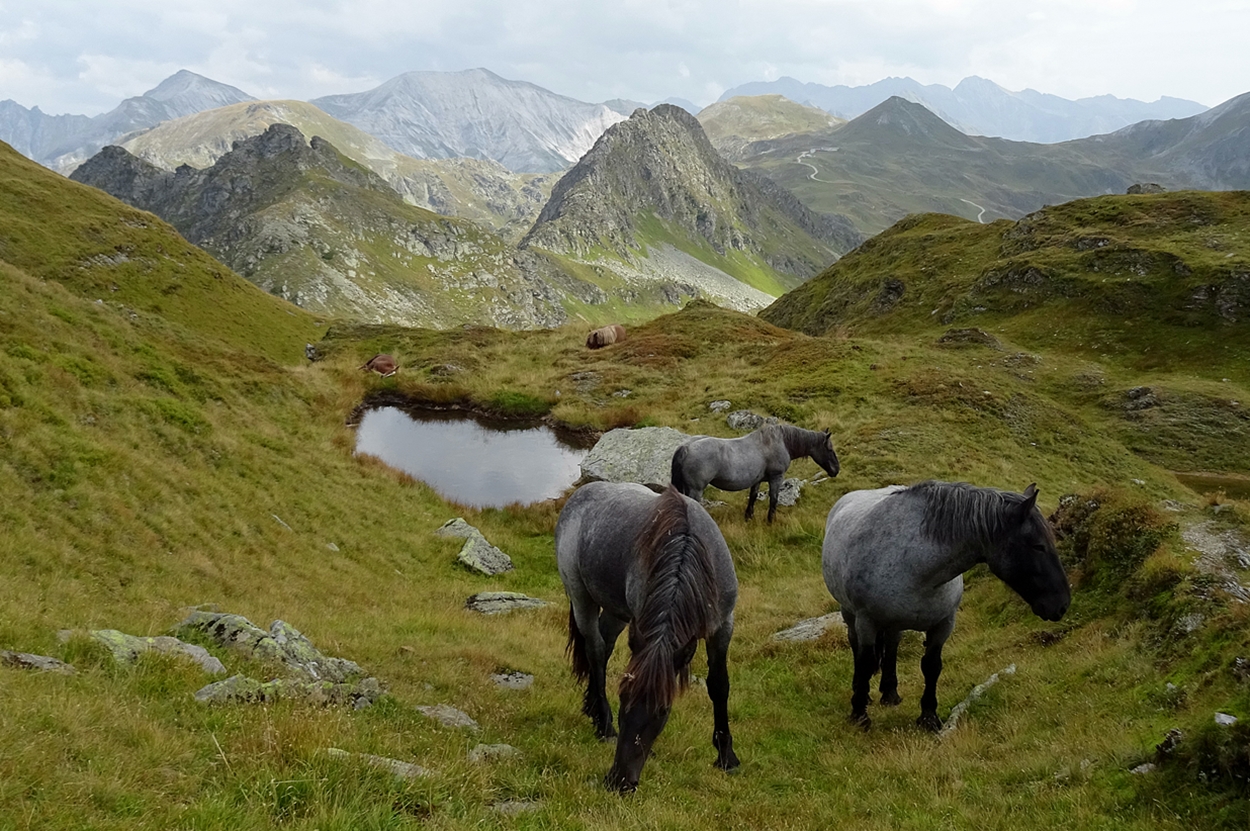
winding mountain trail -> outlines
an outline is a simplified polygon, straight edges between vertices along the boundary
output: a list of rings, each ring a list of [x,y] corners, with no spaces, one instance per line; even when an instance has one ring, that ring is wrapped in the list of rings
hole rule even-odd
[[[984,215],[987,209],[969,200],[961,198],[961,201],[973,206],[975,208],[979,209],[979,213],[976,219],[979,224],[984,224]]]
[[[796,163],[803,165],[811,169],[812,173],[807,177],[811,180],[831,184],[837,184],[823,179],[818,178],[819,170],[811,163],[804,161],[806,157],[812,156],[819,151],[825,151],[829,152],[836,151],[837,148],[813,148],[800,154],[796,159]]]

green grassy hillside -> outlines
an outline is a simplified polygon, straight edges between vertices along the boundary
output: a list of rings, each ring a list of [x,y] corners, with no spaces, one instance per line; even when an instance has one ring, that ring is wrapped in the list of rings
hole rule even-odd
[[[145,318],[155,315],[206,338],[276,360],[289,361],[302,354],[303,343],[319,338],[320,322],[304,310],[264,294],[178,235],[176,230],[149,213],[131,209],[95,189],[75,184],[18,154],[0,142],[0,259],[36,278],[59,282],[77,295]]]
[[[1125,359],[1076,354],[1059,342],[1035,349],[1000,331],[1003,348],[935,346],[931,332],[881,331],[813,337],[701,303],[633,329],[627,342],[589,354],[581,328],[513,333],[478,327],[442,331],[336,326],[320,344],[325,361],[263,359],[284,338],[260,329],[252,352],[221,339],[176,308],[131,314],[43,271],[41,246],[72,236],[76,216],[51,211],[45,238],[4,236],[0,298],[0,648],[57,656],[78,666],[73,677],[0,669],[0,828],[590,828],[711,826],[729,828],[1244,828],[1248,803],[1239,760],[1246,734],[1208,726],[1216,709],[1250,719],[1250,696],[1233,659],[1250,654],[1246,614],[1186,552],[1180,528],[1244,535],[1250,504],[1196,495],[1130,444],[1117,411],[1071,379],[1098,375],[1107,394],[1141,384],[1221,388],[1243,401],[1250,384],[1174,352],[1146,371]],[[698,685],[679,701],[633,798],[621,799],[599,786],[613,749],[594,740],[564,656],[567,614],[551,548],[559,502],[481,512],[445,503],[429,488],[353,452],[346,418],[361,400],[379,395],[547,417],[578,429],[649,423],[728,435],[706,404],[719,398],[833,432],[843,475],[813,486],[771,526],[741,520],[742,493],[712,510],[733,552],[742,588],[730,661],[730,717],[743,770],[730,777],[711,767],[711,707]],[[771,633],[834,607],[819,576],[819,547],[827,508],[845,490],[933,476],[1017,488],[1037,480],[1048,513],[1067,491],[1098,497],[1066,507],[1064,551],[1078,586],[1070,616],[1057,626],[1040,622],[999,581],[973,572],[939,689],[942,715],[994,671],[1018,667],[974,705],[957,731],[944,741],[916,731],[919,638],[903,640],[900,710],[876,713],[870,734],[847,726],[851,658],[843,635],[783,646]],[[264,626],[277,617],[292,623],[327,653],[354,659],[388,686],[388,698],[361,712],[296,703],[207,708],[191,698],[208,679],[190,665],[155,655],[123,668],[81,635],[58,641],[58,629],[113,628],[138,635],[164,634],[191,606],[210,602]],[[459,544],[432,531],[460,514],[512,556],[517,570],[496,578],[477,577],[453,564]],[[513,589],[553,601],[540,612],[483,618],[462,609],[470,593]],[[416,762],[433,773],[411,782],[325,752],[331,747]],[[1129,774],[1173,726],[1190,737],[1176,761],[1152,776]],[[438,727],[413,708],[441,702],[463,708],[483,725],[477,734]],[[359,362],[380,349],[398,354],[404,370],[385,381],[357,372]],[[520,755],[482,765],[465,759],[477,742],[509,742]],[[201,294],[199,314],[230,301],[233,284],[224,270]],[[535,674],[530,691],[498,690],[487,677],[502,668]],[[258,675],[266,669],[215,649],[230,671]],[[512,799],[538,803],[514,818],[492,807]],[[1196,430],[1189,440],[1211,453],[1225,438]],[[125,230],[99,218],[101,246]],[[286,308],[242,284],[257,305]],[[432,369],[448,363],[465,369],[450,380]],[[626,653],[623,644],[610,669],[614,687]],[[817,469],[805,459],[791,473],[811,478]]]

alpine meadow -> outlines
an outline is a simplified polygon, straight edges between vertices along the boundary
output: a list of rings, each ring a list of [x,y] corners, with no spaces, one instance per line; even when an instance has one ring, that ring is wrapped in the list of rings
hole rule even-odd
[[[273,103],[186,72],[177,91],[210,89],[202,106],[168,104],[156,121],[123,131],[101,115],[62,139],[0,143],[0,828],[21,829],[881,829],[1245,829],[1250,821],[1250,191],[1244,190],[1246,101],[1053,145],[965,135],[919,104],[893,97],[846,118],[814,104],[740,90],[696,117],[672,105],[586,104],[478,70],[404,75],[371,92]],[[589,450],[579,485],[609,437],[623,443],[621,470],[637,461],[644,436],[739,438],[760,424],[794,424],[815,448],[784,457],[797,498],[745,515],[742,491],[665,492],[664,511],[687,504],[718,628],[666,645],[667,690],[689,682],[668,713],[647,712],[651,755],[612,743],[621,695],[643,682],[625,667],[661,621],[713,613],[653,604],[609,654],[606,720],[560,571],[555,531],[600,493],[651,499],[635,486],[568,487],[557,498],[474,508],[356,448],[362,415],[387,406],[424,415],[469,414],[493,429],[545,427]],[[904,631],[898,644],[897,707],[876,683],[851,718],[856,654],[821,568],[827,516],[843,494],[934,480],[1000,489],[1024,506],[1037,548],[1054,545],[1071,597],[1042,617],[983,561],[970,569],[941,664],[936,715],[922,709],[924,633]],[[655,543],[630,518],[606,569]],[[479,538],[508,564],[488,574],[462,560]],[[528,116],[498,109],[466,129],[473,109],[523,95]],[[440,112],[439,130],[399,122],[416,111]],[[700,636],[687,679],[679,664]]]

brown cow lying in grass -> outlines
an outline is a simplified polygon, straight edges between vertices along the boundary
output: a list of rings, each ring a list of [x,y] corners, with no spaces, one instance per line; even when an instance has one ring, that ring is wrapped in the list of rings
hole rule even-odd
[[[370,359],[364,364],[359,367],[360,370],[367,370],[379,373],[383,377],[388,377],[395,374],[398,370],[398,365],[394,357],[388,354],[380,353]]]
[[[626,330],[619,324],[612,324],[592,331],[587,337],[586,346],[591,349],[597,349],[614,343],[623,342],[626,338]]]

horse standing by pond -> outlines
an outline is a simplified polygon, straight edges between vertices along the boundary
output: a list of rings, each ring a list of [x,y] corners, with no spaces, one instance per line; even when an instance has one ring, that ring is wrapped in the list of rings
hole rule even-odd
[[[979,563],[987,563],[991,571],[1030,604],[1034,614],[1048,621],[1060,620],[1070,604],[1070,585],[1055,550],[1053,532],[1036,505],[1037,489],[1031,484],[1023,494],[956,483],[930,481],[911,486],[848,492],[835,503],[827,519],[822,553],[824,582],[839,603],[854,656],[854,667],[851,720],[867,729],[871,722],[866,713],[871,677],[881,668],[880,702],[888,707],[899,704],[896,669],[898,644],[903,630],[925,631],[925,651],[920,663],[925,682],[918,725],[936,732],[943,724],[937,713],[936,685],[942,669],[942,647],[952,631],[963,590],[963,573]]]
[[[666,722],[676,694],[688,685],[690,664],[699,640],[705,639],[708,663],[707,689],[714,709],[713,745],[718,751],[716,766],[727,771],[738,766],[726,713],[729,687],[727,652],[733,631],[737,581],[731,555],[719,529],[701,505],[670,488],[660,495],[639,484],[594,482],[577,489],[562,509],[555,530],[556,563],[570,602],[569,643],[574,675],[587,683],[583,708],[601,739],[616,735],[605,690],[606,667],[618,636],[628,623],[631,657],[620,684],[620,731],[613,763],[604,784],[623,793],[636,790],[643,765]]]
[[[732,439],[700,437],[681,445],[674,453],[671,468],[671,480],[679,491],[696,500],[701,499],[703,491],[709,484],[726,491],[750,490],[745,516],[746,520],[752,519],[760,483],[767,480],[769,484],[769,502],[768,523],[773,521],[784,475],[793,459],[810,456],[831,478],[838,475],[840,464],[833,448],[829,431],[813,431],[791,425],[766,425],[743,437]]]

